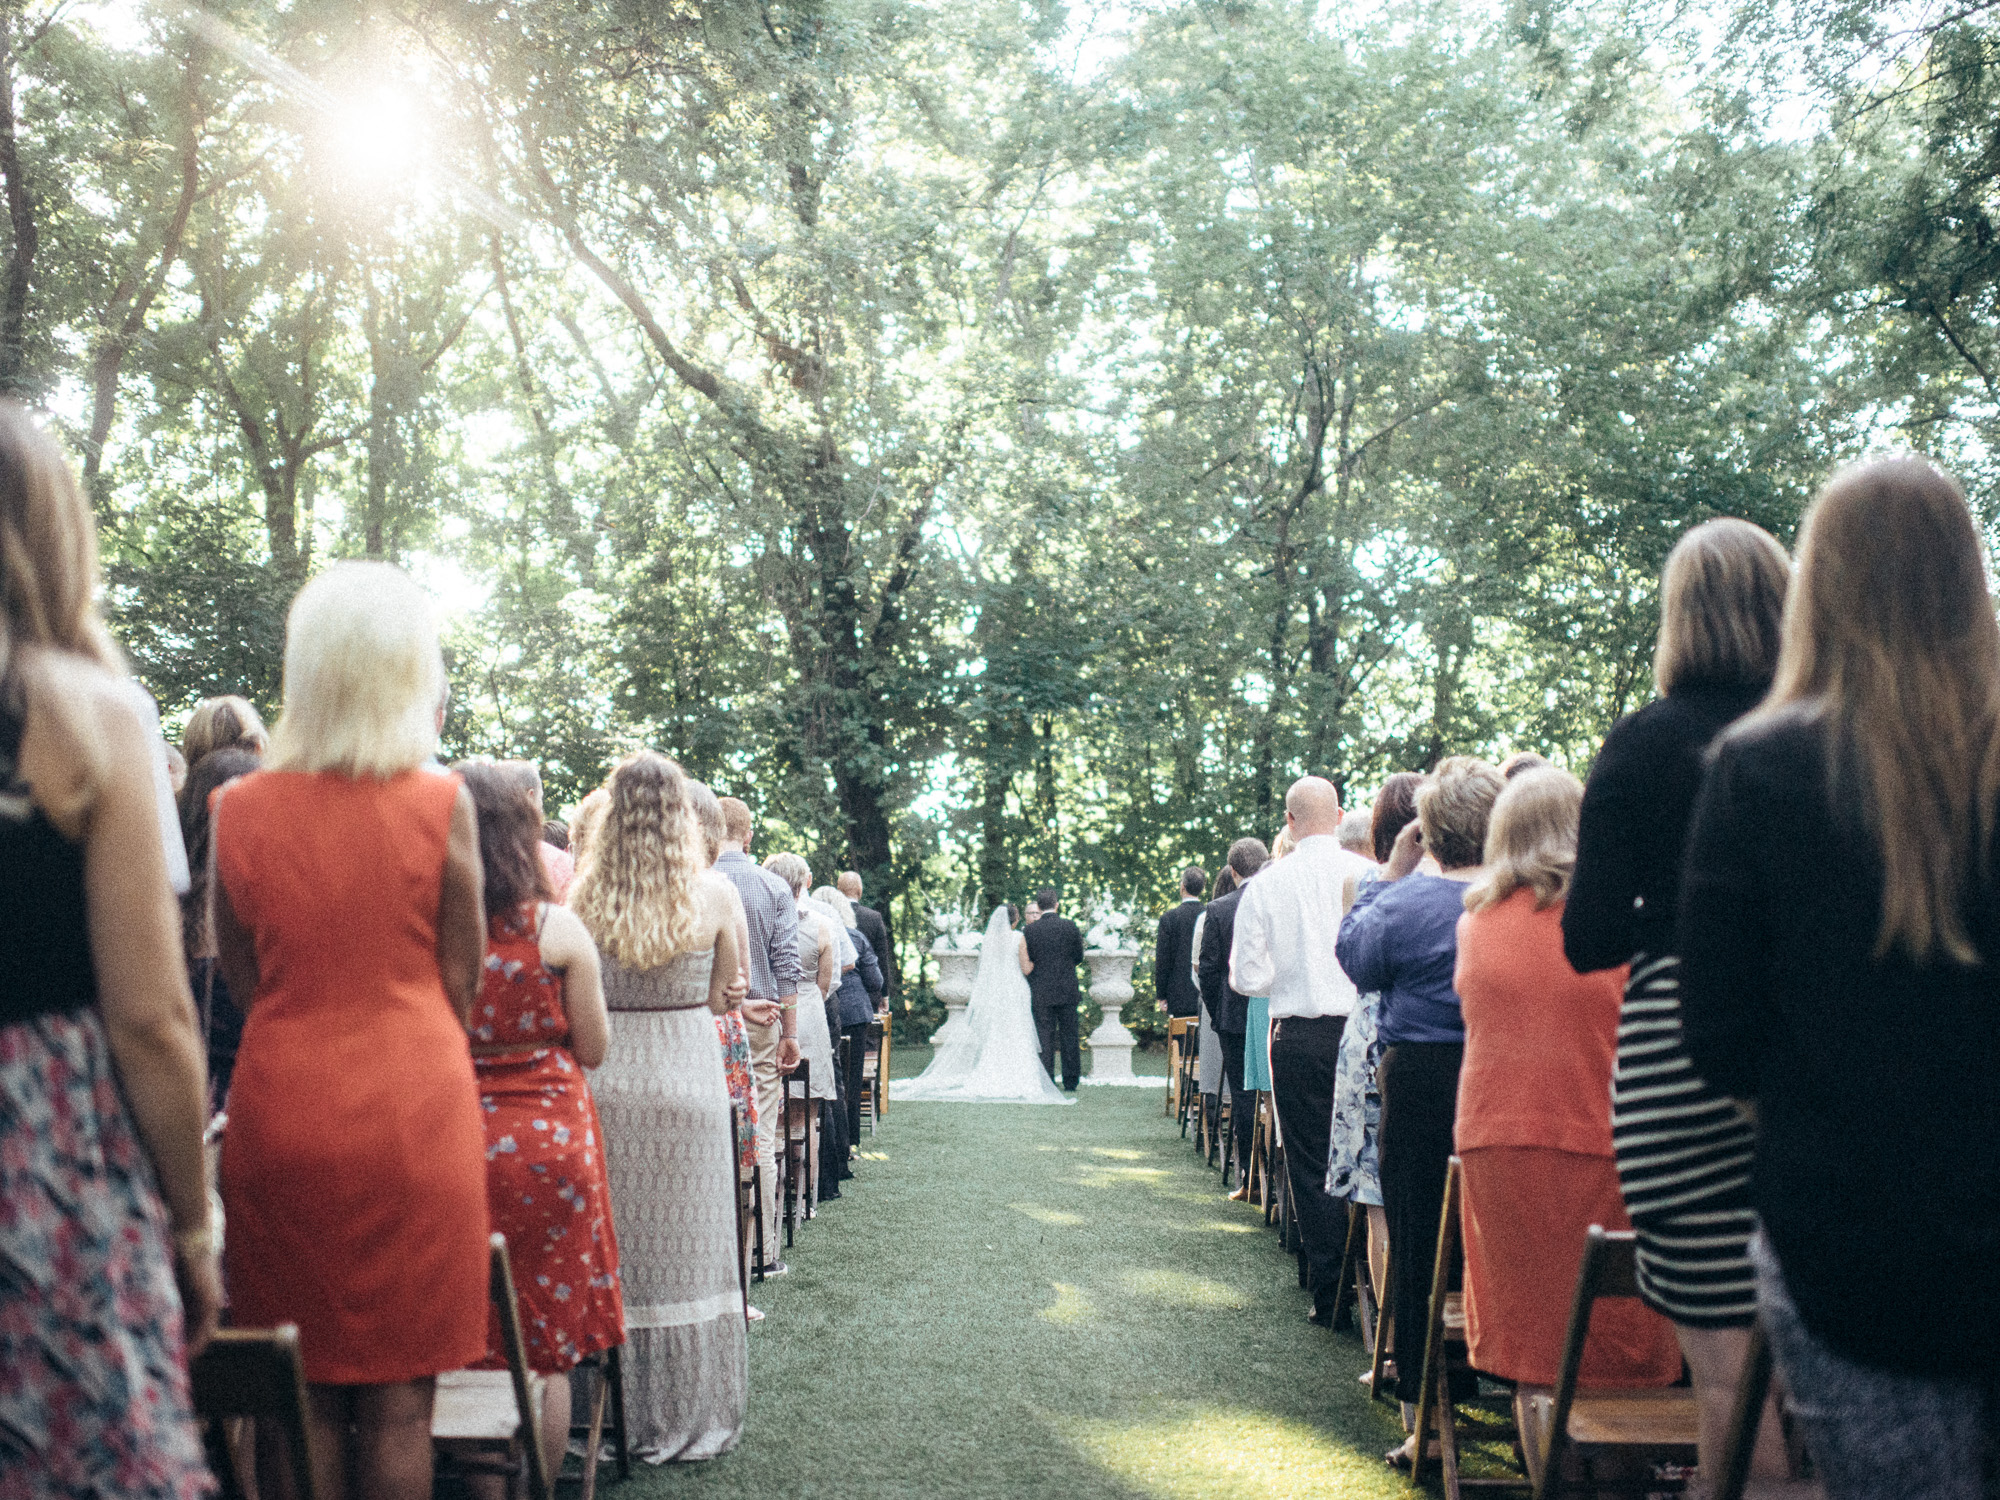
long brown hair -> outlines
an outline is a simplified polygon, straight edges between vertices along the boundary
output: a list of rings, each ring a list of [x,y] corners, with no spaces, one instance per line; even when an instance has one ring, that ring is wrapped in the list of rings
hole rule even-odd
[[[526,902],[553,900],[553,894],[540,853],[542,817],[539,801],[511,763],[461,762],[452,767],[462,777],[475,805],[484,882],[484,907],[489,918],[510,915]]]
[[[233,745],[210,752],[191,768],[179,798],[180,824],[190,872],[190,888],[181,901],[184,952],[188,961],[213,956],[215,950],[211,896],[212,794],[226,784],[259,768],[260,756],[247,746]]]
[[[1391,774],[1384,782],[1376,797],[1371,814],[1370,833],[1374,856],[1378,864],[1386,865],[1393,851],[1396,839],[1404,827],[1416,817],[1415,794],[1425,778],[1419,773],[1406,771]]]
[[[1877,958],[1897,948],[1919,963],[1941,955],[1965,965],[1980,961],[1965,920],[1965,904],[1975,881],[1987,876],[2000,799],[2000,639],[1978,530],[1958,484],[1925,460],[1902,457],[1868,460],[1835,473],[1812,505],[1801,530],[1797,574],[1786,608],[1783,645],[1772,690],[1763,707],[1731,732],[1739,736],[1779,718],[1802,718],[1819,728],[1827,743],[1832,804],[1854,808],[1880,853],[1884,880]]]
[[[703,867],[701,838],[685,773],[678,764],[652,751],[639,751],[622,762],[610,776],[606,809],[590,837],[569,901],[602,950],[632,969],[655,969],[691,947],[696,941],[699,911],[696,885]]]

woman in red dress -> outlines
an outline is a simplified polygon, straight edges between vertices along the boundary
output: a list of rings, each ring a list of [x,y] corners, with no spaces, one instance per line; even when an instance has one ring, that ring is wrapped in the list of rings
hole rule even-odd
[[[435,626],[426,599],[406,575],[383,563],[336,563],[302,589],[288,616],[284,703],[267,768],[224,789],[213,811],[217,953],[232,995],[248,999],[220,1169],[226,1216],[225,1257],[234,1322],[242,1326],[299,1325],[321,1495],[426,1500],[432,1487],[431,1414],[435,1375],[478,1362],[486,1352],[488,1235],[483,1131],[465,1020],[481,981],[485,931],[474,806],[459,780],[431,768],[445,688]]]
[[[1485,845],[1485,872],[1466,892],[1466,913],[1458,920],[1455,982],[1466,1032],[1454,1135],[1462,1169],[1467,1338],[1474,1367],[1515,1382],[1517,1411],[1557,1382],[1575,1282],[1589,1224],[1628,1229],[1611,1145],[1610,1086],[1624,976],[1622,969],[1578,976],[1563,954],[1561,920],[1574,863],[1583,786],[1566,771],[1546,767],[1517,775],[1494,803]],[[1602,1303],[1594,1313],[1580,1373],[1583,1386],[1668,1386],[1680,1376],[1682,1354],[1669,1322],[1634,1299]]]
[[[542,818],[538,793],[527,789],[511,766],[462,762],[457,769],[477,806],[486,909],[490,912],[484,979],[470,1025],[485,1128],[488,1199],[492,1228],[506,1234],[530,1365],[546,1377],[542,1411],[543,1448],[553,1469],[566,1447],[570,1422],[570,1372],[582,1358],[624,1341],[617,1249],[603,1155],[603,1134],[584,1071],[604,1061],[608,1024],[595,945],[578,917],[553,901],[540,851]],[[487,1368],[505,1367],[496,1317],[489,1332]]]

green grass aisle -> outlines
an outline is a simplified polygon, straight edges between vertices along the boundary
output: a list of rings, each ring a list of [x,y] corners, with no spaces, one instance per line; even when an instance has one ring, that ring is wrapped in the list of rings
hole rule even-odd
[[[1357,1337],[1310,1327],[1293,1268],[1257,1211],[1229,1203],[1147,1089],[1082,1089],[1076,1108],[897,1104],[865,1150],[856,1179],[798,1236],[788,1277],[752,1289],[769,1320],[752,1328],[750,1416],[737,1452],[702,1466],[637,1469],[621,1496],[752,1497],[1155,1497],[1385,1497],[1407,1493],[1379,1457],[1401,1434],[1387,1407],[1371,1406],[1356,1377],[1366,1364]]]

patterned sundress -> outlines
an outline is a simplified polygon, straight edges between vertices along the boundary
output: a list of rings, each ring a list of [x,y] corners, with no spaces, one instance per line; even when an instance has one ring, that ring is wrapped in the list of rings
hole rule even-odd
[[[131,1121],[98,1011],[81,846],[62,835],[33,803],[14,773],[24,722],[16,681],[0,681],[0,862],[0,963],[8,1024],[0,1024],[0,1500],[69,1496],[116,1496],[123,1500],[190,1500],[213,1489],[191,1407],[168,1221],[149,1156]]]
[[[544,908],[529,903],[491,918],[483,984],[472,1014],[471,1036],[478,1045],[521,1044],[522,1051],[474,1058],[485,1130],[489,1211],[492,1225],[507,1238],[530,1366],[542,1374],[563,1374],[587,1356],[624,1339],[618,1247],[609,1199],[602,1133],[590,1088],[570,1049],[562,977],[542,964],[538,931]],[[505,1367],[496,1316],[490,1323],[486,1368]]]
[[[724,1071],[730,1097],[737,1109],[737,1153],[740,1179],[747,1182],[754,1174],[757,1163],[757,1129],[759,1121],[750,1048],[746,1027],[740,1010],[733,1009],[714,1017],[722,1049]]]

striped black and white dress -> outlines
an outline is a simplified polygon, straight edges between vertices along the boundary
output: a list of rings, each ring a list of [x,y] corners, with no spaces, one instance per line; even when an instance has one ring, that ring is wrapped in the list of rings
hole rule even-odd
[[[1757,1221],[1749,1197],[1756,1128],[1736,1102],[1712,1089],[1694,1070],[1682,1038],[1678,957],[1635,955],[1622,1006],[1612,1090],[1613,1141],[1623,1197],[1636,1234],[1638,1284],[1644,1301],[1679,1324],[1710,1327],[1745,1326],[1755,1317],[1755,1275],[1747,1249]]]

